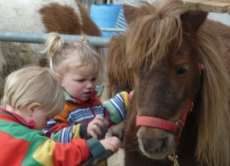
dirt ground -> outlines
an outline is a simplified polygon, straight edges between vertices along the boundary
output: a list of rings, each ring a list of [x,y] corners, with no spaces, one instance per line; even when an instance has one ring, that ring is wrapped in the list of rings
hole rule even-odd
[[[110,157],[107,159],[108,165],[109,166],[124,166],[124,150],[122,148],[118,148],[120,149]],[[110,136],[107,132],[106,137],[110,137]]]
[[[124,150],[120,148],[116,153],[109,158],[108,159],[108,166],[124,166]]]

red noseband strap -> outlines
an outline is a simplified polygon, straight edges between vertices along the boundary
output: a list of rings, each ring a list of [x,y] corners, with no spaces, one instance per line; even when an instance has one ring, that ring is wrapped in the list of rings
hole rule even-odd
[[[174,133],[176,132],[178,128],[177,124],[169,121],[167,121],[163,119],[153,117],[143,116],[138,116],[136,119],[136,126],[142,126],[153,127],[163,129],[170,132]]]
[[[136,126],[144,126],[157,128],[162,129],[168,131],[172,133],[176,133],[184,127],[187,116],[187,114],[190,108],[192,103],[190,102],[189,102],[185,110],[183,115],[180,120],[175,123],[173,123],[173,122],[158,118],[146,116],[137,116],[136,121]]]

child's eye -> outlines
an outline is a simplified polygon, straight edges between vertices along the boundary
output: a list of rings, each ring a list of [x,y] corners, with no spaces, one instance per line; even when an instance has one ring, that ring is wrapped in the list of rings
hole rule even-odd
[[[92,77],[92,81],[96,81],[97,77],[93,78]]]
[[[78,82],[84,82],[86,80],[83,78],[76,78],[74,79],[73,80],[73,81]]]
[[[82,82],[86,81],[82,79],[80,80],[74,80],[77,82]]]

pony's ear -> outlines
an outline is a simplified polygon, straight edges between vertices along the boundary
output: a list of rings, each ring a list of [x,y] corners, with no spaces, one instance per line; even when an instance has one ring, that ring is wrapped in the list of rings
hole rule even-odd
[[[137,7],[132,6],[125,4],[123,6],[123,10],[124,16],[126,20],[127,24],[128,24],[140,15],[140,14]]]
[[[190,27],[195,33],[203,23],[206,20],[207,16],[208,13],[203,11],[192,11],[193,10],[186,12],[187,13],[181,15],[181,20],[185,26],[186,25],[189,29]]]

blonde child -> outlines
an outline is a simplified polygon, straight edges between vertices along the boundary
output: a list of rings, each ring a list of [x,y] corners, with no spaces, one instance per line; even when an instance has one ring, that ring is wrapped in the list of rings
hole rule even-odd
[[[30,66],[16,71],[10,74],[7,78],[4,91],[3,103],[6,108],[0,107],[0,135],[1,139],[0,144],[0,161],[1,165],[20,166],[29,166],[27,165],[36,166],[53,166],[51,165],[60,166],[75,166],[88,160],[92,156],[103,153],[104,149],[114,151],[118,149],[119,145],[119,141],[116,137],[104,139],[99,142],[94,138],[88,140],[80,139],[74,139],[64,145],[61,143],[57,143],[44,136],[41,130],[47,125],[47,120],[62,112],[65,104],[65,98],[64,100],[63,90],[58,77],[53,71],[47,68],[35,67]]]
[[[59,142],[66,143],[75,138],[83,138],[87,139],[91,137],[102,139],[103,138],[109,126],[120,122],[124,120],[129,103],[128,98],[128,94],[125,92],[118,93],[114,98],[107,101],[102,104],[100,100],[96,97],[97,92],[95,90],[98,73],[101,67],[103,67],[103,57],[98,54],[86,41],[80,42],[63,43],[63,41],[57,33],[51,33],[46,43],[47,45],[45,52],[50,58],[50,66],[58,76],[61,82],[64,91],[66,102],[65,107],[60,115],[56,116],[48,122],[47,128],[43,132],[54,140]],[[107,122],[110,122],[108,126]]]

